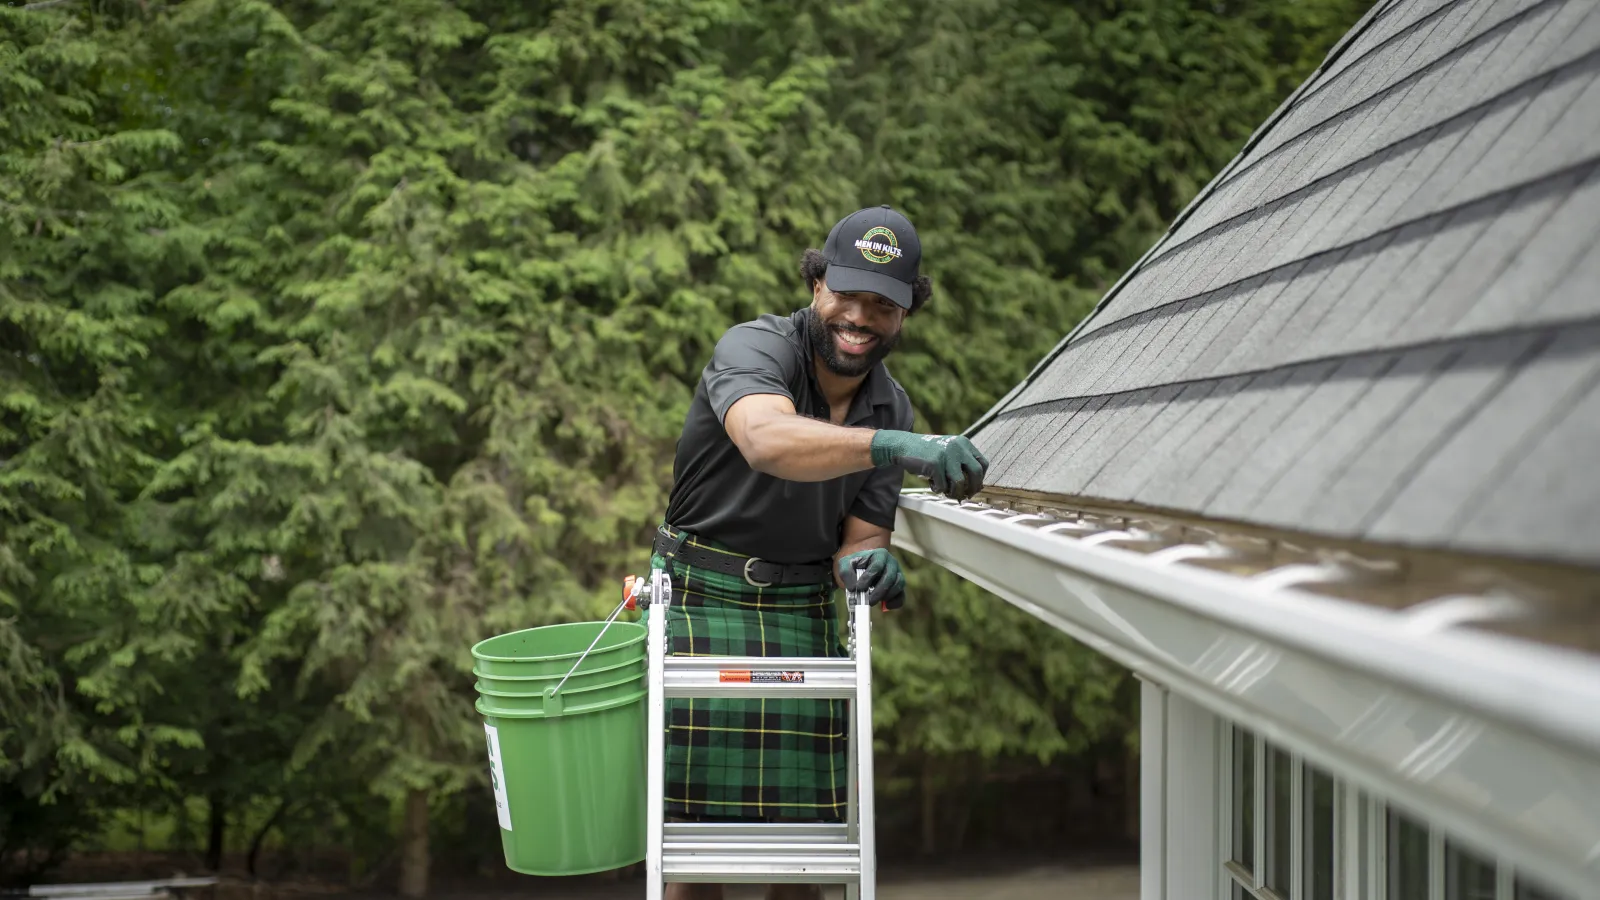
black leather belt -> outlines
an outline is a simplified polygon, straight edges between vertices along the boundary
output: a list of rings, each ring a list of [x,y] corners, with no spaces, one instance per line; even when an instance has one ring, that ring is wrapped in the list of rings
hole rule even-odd
[[[695,547],[688,542],[688,533],[658,526],[654,547],[655,552],[668,559],[675,559],[693,567],[706,569],[741,578],[754,587],[761,587],[832,582],[833,574],[831,562],[807,564],[783,564],[740,555],[706,550]]]

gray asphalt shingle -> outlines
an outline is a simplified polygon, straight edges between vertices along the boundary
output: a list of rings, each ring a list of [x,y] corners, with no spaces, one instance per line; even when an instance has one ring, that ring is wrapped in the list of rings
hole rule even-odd
[[[1355,538],[1493,551],[1600,564],[1600,479],[1588,472],[1600,429],[1600,4],[1590,0],[1422,0],[1388,6],[1296,98],[1051,361],[974,433],[993,463],[991,486],[1126,502]]]
[[[1586,393],[1540,424],[1545,426],[1527,445],[1508,455],[1509,470],[1486,485],[1488,489],[1463,526],[1452,535],[1456,544],[1469,549],[1512,552],[1551,558],[1593,561],[1596,535],[1600,533],[1600,479],[1573,475],[1593,471],[1595,447],[1600,446],[1600,383],[1591,374]]]
[[[1513,369],[1504,387],[1472,411],[1472,416],[1432,453],[1401,489],[1371,511],[1377,517],[1367,532],[1379,540],[1426,543],[1459,529],[1524,452],[1523,448],[1550,429],[1554,416],[1563,416],[1600,373],[1600,325],[1566,330],[1541,347],[1536,357]],[[1515,534],[1501,537],[1516,542]],[[1538,553],[1537,545],[1525,549]]]
[[[1169,457],[1204,422],[1205,416],[1195,414],[1200,402],[1211,393],[1215,386],[1214,382],[1165,386],[1171,394],[1139,437],[1137,447],[1119,454],[1091,478],[1083,490],[1094,495],[1115,500],[1124,500],[1133,496],[1139,486],[1151,476],[1154,462]]]
[[[1374,379],[1393,363],[1393,356],[1373,355],[1339,361],[1326,375],[1273,430],[1253,447],[1241,454],[1240,464],[1222,484],[1204,511],[1213,517],[1247,519],[1256,506],[1259,496],[1287,470],[1336,423],[1359,398]]]

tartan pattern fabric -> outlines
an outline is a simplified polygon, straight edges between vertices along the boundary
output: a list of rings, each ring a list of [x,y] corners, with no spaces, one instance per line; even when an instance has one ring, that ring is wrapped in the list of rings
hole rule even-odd
[[[789,699],[678,698],[666,700],[665,811],[669,816],[842,821],[846,809],[848,720],[845,700]],[[674,593],[668,611],[668,652],[674,655],[757,656],[845,656],[831,583],[757,587],[737,576],[691,566],[675,558],[668,567],[660,554],[652,554],[652,564],[669,572]],[[691,536],[684,539],[699,549],[727,553],[741,562],[745,557],[707,539]]]

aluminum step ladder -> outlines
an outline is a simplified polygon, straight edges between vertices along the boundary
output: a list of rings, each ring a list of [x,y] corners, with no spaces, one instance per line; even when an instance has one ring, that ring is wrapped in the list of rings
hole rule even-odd
[[[653,569],[647,581],[630,576],[625,582],[625,605],[645,607],[648,637],[647,900],[661,900],[667,882],[844,884],[847,900],[875,899],[876,865],[874,834],[870,621],[871,606],[849,591],[848,657],[669,657],[666,619],[673,592],[666,572]],[[728,698],[837,698],[849,700],[847,815],[844,824],[776,824],[666,823],[664,808],[666,698]]]

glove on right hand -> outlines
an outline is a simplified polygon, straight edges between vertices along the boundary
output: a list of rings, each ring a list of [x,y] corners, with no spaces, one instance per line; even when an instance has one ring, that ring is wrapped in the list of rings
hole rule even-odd
[[[881,603],[886,610],[899,609],[905,602],[905,579],[899,563],[887,549],[877,548],[870,550],[857,552],[841,559],[838,564],[839,578],[847,590],[865,593],[865,602],[869,605]]]
[[[929,479],[934,490],[961,501],[974,495],[982,488],[989,462],[968,438],[958,435],[927,435],[895,430],[881,430],[876,432],[871,443],[872,458],[875,466],[897,465],[914,474]]]

